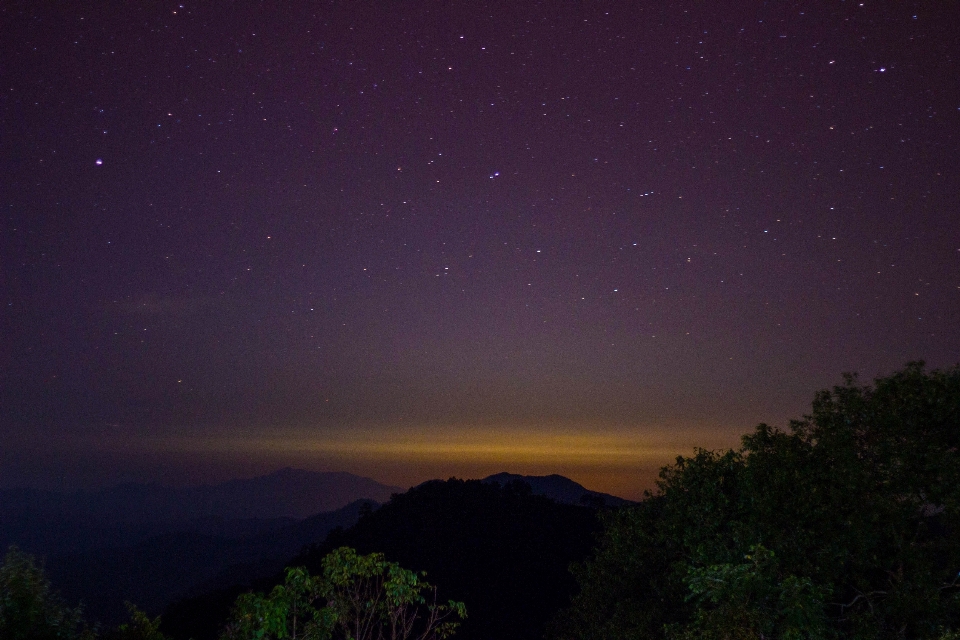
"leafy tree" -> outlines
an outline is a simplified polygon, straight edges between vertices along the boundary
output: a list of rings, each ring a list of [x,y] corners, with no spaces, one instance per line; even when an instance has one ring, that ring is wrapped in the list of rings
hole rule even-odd
[[[423,575],[401,568],[398,564],[386,561],[381,553],[359,556],[353,549],[342,547],[324,557],[322,576],[312,576],[303,568],[288,568],[284,585],[277,585],[268,596],[250,593],[238,598],[232,619],[222,635],[223,640],[324,640],[335,638],[358,640],[404,639],[429,640],[446,638],[453,634],[459,624],[453,618],[465,618],[466,611],[463,603],[451,601],[437,605],[436,588],[422,580]]]
[[[58,593],[54,591],[42,568],[37,566],[32,556],[21,551],[16,546],[10,546],[0,567],[0,637],[4,640],[92,640],[94,634],[83,625],[80,608],[70,608],[65,605]]]
[[[794,640],[830,638],[831,634],[823,610],[823,595],[810,579],[781,574],[774,552],[756,544],[744,558],[747,562],[739,564],[725,564],[693,569],[688,574],[687,582],[690,592],[687,599],[698,602],[692,623],[680,629],[678,625],[669,629],[677,640],[751,638],[782,638]]]
[[[233,617],[221,637],[232,640],[279,640],[285,638],[311,640],[330,639],[334,620],[330,611],[324,608],[326,601],[322,593],[321,580],[308,574],[305,569],[298,567],[287,569],[285,583],[277,586],[266,596],[255,593],[247,593],[239,596],[234,607]]]
[[[289,564],[304,567],[317,576],[323,573],[323,559],[337,548],[347,546],[362,554],[380,552],[403,567],[425,572],[438,588],[438,601],[454,600],[469,603],[470,615],[457,629],[456,637],[465,640],[542,638],[547,621],[569,602],[577,583],[569,570],[570,562],[581,561],[589,554],[600,526],[596,510],[580,505],[561,504],[543,496],[533,495],[528,484],[516,481],[501,485],[472,480],[429,481],[400,494],[395,494],[389,502],[361,518],[352,528],[332,532],[325,541],[306,550]],[[164,611],[164,631],[177,639],[213,640],[230,614],[230,607],[245,590],[231,588],[178,602]],[[266,593],[284,578],[258,584],[254,589]]]
[[[738,451],[701,451],[662,470],[657,492],[638,506],[609,515],[594,558],[575,569],[582,589],[572,606],[557,619],[552,635],[562,638],[692,637],[759,638],[843,637],[848,638],[939,638],[960,626],[960,368],[927,372],[919,362],[867,386],[858,386],[855,376],[846,376],[843,385],[816,394],[811,414],[783,431],[762,424],[744,438]]]
[[[103,640],[169,640],[166,636],[159,631],[160,623],[160,617],[152,619],[130,602],[124,603],[130,615],[130,622],[121,624],[103,635]]]
[[[320,559],[338,546],[350,546],[362,554],[380,550],[403,566],[425,571],[439,585],[443,601],[449,598],[469,603],[471,616],[457,629],[457,638],[515,640],[543,637],[545,623],[568,602],[577,585],[569,570],[570,563],[587,557],[599,527],[596,510],[579,505],[561,504],[543,496],[533,495],[528,483],[514,482],[501,485],[472,480],[430,481],[396,496],[349,530],[331,533],[326,542],[302,558],[302,562],[316,572],[322,572]]]

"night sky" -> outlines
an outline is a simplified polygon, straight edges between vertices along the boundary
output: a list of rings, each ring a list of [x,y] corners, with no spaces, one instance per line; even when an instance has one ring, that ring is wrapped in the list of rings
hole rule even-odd
[[[955,2],[456,2],[208,2],[5,2],[0,9],[0,294],[0,486],[89,487],[133,479],[183,484],[254,475],[284,466],[355,472],[404,487],[433,477],[478,477],[496,472],[562,473],[590,487],[636,498],[674,455],[732,445],[761,421],[783,427],[806,412],[816,391],[842,382],[841,372],[858,371],[865,382],[919,359],[936,368],[960,363],[960,10]]]

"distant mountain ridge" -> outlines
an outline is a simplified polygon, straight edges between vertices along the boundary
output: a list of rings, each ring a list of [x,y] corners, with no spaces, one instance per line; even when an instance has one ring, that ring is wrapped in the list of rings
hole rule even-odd
[[[506,472],[502,472],[483,478],[482,482],[499,484],[503,486],[513,481],[522,481],[529,485],[534,495],[542,495],[564,504],[595,506],[620,507],[636,503],[632,501],[608,494],[587,489],[578,483],[562,475],[554,474],[543,476],[536,476],[513,474]]]
[[[201,530],[167,532],[146,538],[132,545],[95,549],[81,553],[47,557],[46,567],[52,581],[68,602],[83,601],[88,617],[107,624],[117,624],[126,617],[125,600],[130,600],[151,614],[158,614],[175,599],[237,584],[245,585],[281,571],[287,562],[305,546],[322,542],[332,529],[352,526],[363,513],[380,505],[366,499],[356,501],[335,511],[317,514],[303,520],[282,519],[257,521],[275,526],[256,533],[237,533],[229,528],[230,521],[224,521],[225,529],[232,535],[224,536]]]
[[[123,600],[130,599],[153,615],[177,599],[252,582],[277,573],[304,545],[321,544],[332,529],[352,526],[360,516],[403,492],[400,488],[381,484],[371,479],[340,472],[319,473],[287,468],[261,477],[188,488],[175,488],[152,484],[124,484],[95,491],[64,494],[26,489],[0,490],[0,550],[12,543],[44,559],[53,582],[69,601],[85,600],[90,617],[111,625],[124,617]],[[530,494],[546,497],[561,505],[618,507],[632,503],[619,497],[590,490],[563,475],[527,476],[503,472],[471,483],[505,486],[517,480],[530,486]],[[421,486],[438,484],[438,479]]]
[[[176,488],[153,484],[123,484],[95,491],[65,494],[29,489],[0,490],[0,549],[14,543],[30,552],[45,555],[72,553],[103,547],[130,545],[160,533],[190,531],[224,537],[257,534],[320,513],[332,512],[358,500],[366,499],[381,503],[403,489],[344,472],[315,472],[286,468],[264,476],[196,487]]]

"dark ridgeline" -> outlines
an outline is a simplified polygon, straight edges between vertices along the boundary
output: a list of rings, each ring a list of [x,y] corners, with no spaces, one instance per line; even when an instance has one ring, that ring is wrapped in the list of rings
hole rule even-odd
[[[128,617],[124,601],[132,602],[151,615],[156,615],[174,600],[233,585],[246,585],[281,571],[289,559],[307,545],[323,539],[331,529],[355,524],[361,512],[378,504],[368,500],[360,500],[335,511],[316,515],[301,521],[293,521],[259,533],[233,536],[213,535],[199,531],[175,531],[148,538],[134,545],[96,549],[80,553],[51,558],[46,564],[51,580],[69,602],[83,602],[85,614],[88,619],[109,625],[117,624]],[[231,529],[229,521],[223,523],[225,529]]]
[[[68,494],[21,488],[0,491],[0,550],[14,544],[41,560],[54,584],[71,604],[82,600],[88,619],[112,625],[128,617],[123,602],[128,599],[153,616],[173,601],[226,585],[247,584],[252,580],[273,575],[305,545],[322,540],[331,529],[355,523],[362,503],[384,501],[401,489],[343,472],[315,472],[286,468],[264,476],[203,486],[179,488],[150,484],[128,484]]]
[[[514,480],[502,486],[496,482],[452,480],[427,482],[403,494],[394,495],[387,504],[362,516],[354,527],[332,531],[325,541],[289,562],[290,566],[305,565],[313,573],[319,573],[321,560],[330,551],[341,546],[351,546],[361,553],[383,552],[387,559],[413,570],[427,572],[427,579],[438,587],[440,600],[461,600],[467,604],[468,617],[455,636],[458,640],[542,638],[547,621],[568,602],[576,586],[568,566],[587,557],[600,524],[594,507],[560,503],[533,493],[528,483]],[[175,603],[164,613],[162,630],[177,639],[211,640],[224,620],[234,599],[244,589],[234,588]],[[279,576],[273,581],[254,585],[256,590],[266,591],[280,580]]]
[[[513,481],[520,481],[529,485],[534,495],[546,496],[560,503],[602,507],[619,507],[636,503],[620,497],[587,489],[578,483],[561,475],[555,474],[543,476],[536,476],[513,474],[506,472],[502,472],[484,478],[483,482],[505,485]]]
[[[29,552],[44,555],[69,553],[113,545],[133,544],[147,536],[176,531],[201,531],[207,534],[233,536],[235,531],[218,529],[224,520],[237,525],[247,520],[245,534],[256,534],[257,520],[301,519],[339,509],[358,499],[368,499],[383,503],[401,488],[381,484],[371,479],[341,472],[316,472],[286,468],[264,476],[193,487],[169,487],[156,484],[124,484],[91,491],[83,491],[67,494],[23,488],[0,491],[0,544],[4,548],[13,542]]]

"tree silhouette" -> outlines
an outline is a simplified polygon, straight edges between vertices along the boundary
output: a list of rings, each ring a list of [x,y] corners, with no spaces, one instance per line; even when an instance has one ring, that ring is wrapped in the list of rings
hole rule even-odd
[[[386,561],[381,553],[359,556],[353,549],[342,547],[328,554],[323,561],[323,573],[314,577],[301,567],[287,569],[285,583],[276,586],[268,596],[249,592],[237,599],[232,618],[221,637],[225,640],[328,640],[333,639],[368,640],[442,640],[453,634],[458,625],[457,619],[466,617],[465,605],[459,602],[437,603],[435,587],[423,580],[422,575],[402,568],[398,564]]]
[[[960,627],[960,368],[927,372],[921,363],[913,363],[890,376],[876,380],[874,386],[858,386],[855,376],[846,376],[844,384],[815,395],[811,414],[782,431],[762,424],[744,438],[740,450],[723,452],[700,451],[661,471],[658,492],[639,505],[609,515],[597,554],[576,570],[582,589],[573,606],[562,614],[553,628],[554,638],[664,637],[665,629],[680,637],[731,637],[750,629],[749,637],[937,638],[946,630]],[[771,554],[757,566],[759,554]]]

